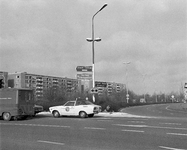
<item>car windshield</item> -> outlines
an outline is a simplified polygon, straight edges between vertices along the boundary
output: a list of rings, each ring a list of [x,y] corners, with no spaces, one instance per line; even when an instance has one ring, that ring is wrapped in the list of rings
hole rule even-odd
[[[93,105],[93,103],[89,102],[91,101],[85,100],[81,100],[80,102],[80,100],[76,102],[76,105]]]

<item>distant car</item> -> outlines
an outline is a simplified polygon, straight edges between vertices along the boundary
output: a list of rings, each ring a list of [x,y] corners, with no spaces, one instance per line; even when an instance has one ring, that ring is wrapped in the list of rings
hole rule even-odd
[[[43,106],[38,105],[34,105],[34,116],[38,113],[43,111]]]
[[[92,117],[93,117],[95,113],[96,114],[100,112],[101,112],[101,106],[97,105],[94,104],[87,100],[77,100],[73,101],[68,101],[63,105],[50,107],[49,110],[52,115],[56,118],[62,116],[80,116],[81,118]]]

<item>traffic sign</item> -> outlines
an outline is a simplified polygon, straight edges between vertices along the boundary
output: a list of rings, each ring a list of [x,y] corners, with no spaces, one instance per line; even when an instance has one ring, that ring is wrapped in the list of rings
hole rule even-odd
[[[89,91],[93,94],[94,94],[98,93],[98,89],[97,88],[93,88]]]
[[[107,87],[107,82],[102,82],[96,81],[95,84],[96,87]]]
[[[92,72],[92,66],[77,66],[76,68],[77,72]]]
[[[85,73],[81,74],[77,74],[77,79],[92,79],[92,74],[88,74]]]

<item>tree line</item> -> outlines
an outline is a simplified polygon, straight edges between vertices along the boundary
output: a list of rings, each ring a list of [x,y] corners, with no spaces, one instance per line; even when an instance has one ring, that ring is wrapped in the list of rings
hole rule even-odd
[[[151,95],[147,93],[145,94],[139,95],[135,93],[131,90],[128,90],[129,98],[129,100],[127,104],[126,95],[126,89],[123,90],[119,92],[114,91],[110,94],[106,91],[105,91],[101,94],[95,94],[95,100],[94,104],[96,104],[102,106],[102,110],[105,111],[118,111],[122,108],[142,105],[155,104],[167,103],[180,102],[184,99],[184,94],[183,92],[179,92],[163,93],[162,92],[158,93],[154,93]],[[76,98],[85,99],[83,100],[87,99],[92,102],[92,94],[88,93],[83,93],[77,92],[71,91],[73,92],[67,92],[64,88],[64,90],[56,88],[49,88],[44,92],[44,96],[42,100],[36,101],[36,104],[41,105],[45,108],[43,109],[47,111],[50,106],[62,105],[66,102],[70,100],[76,100]],[[107,106],[109,106],[110,110],[107,109]]]

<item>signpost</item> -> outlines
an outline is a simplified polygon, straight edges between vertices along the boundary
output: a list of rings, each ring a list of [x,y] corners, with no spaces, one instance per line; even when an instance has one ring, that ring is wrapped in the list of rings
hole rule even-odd
[[[107,82],[102,82],[96,81],[95,83],[95,87],[107,87]]]
[[[98,89],[97,88],[93,88],[89,91],[93,94],[94,94],[98,93]]]
[[[77,72],[92,72],[92,66],[77,66],[76,69]]]
[[[85,74],[77,74],[77,79],[92,79],[92,74],[88,74],[84,73]]]
[[[82,94],[83,93],[88,92],[91,86],[90,81],[94,80],[93,79],[93,74],[92,69],[93,71],[92,66],[77,66],[76,68],[77,74],[77,78],[79,81],[79,88]]]

